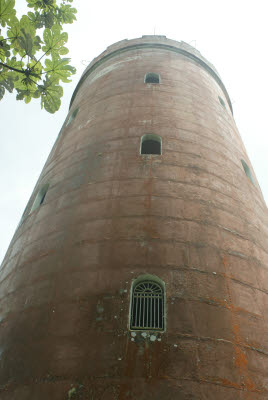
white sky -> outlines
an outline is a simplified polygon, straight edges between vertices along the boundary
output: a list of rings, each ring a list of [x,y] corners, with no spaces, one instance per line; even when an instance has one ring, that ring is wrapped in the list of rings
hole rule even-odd
[[[64,85],[64,95],[60,111],[53,115],[41,110],[38,99],[27,105],[15,100],[15,95],[8,95],[0,104],[0,133],[1,137],[0,156],[1,191],[0,202],[0,261],[2,260],[35,184],[67,114],[71,95],[87,63],[113,43],[123,39],[130,39],[150,34],[164,35],[168,38],[187,42],[196,47],[218,70],[233,103],[234,117],[252,163],[264,196],[268,205],[268,161],[267,157],[268,137],[268,124],[267,120],[268,108],[267,94],[268,90],[268,59],[267,55],[268,23],[268,0],[224,0],[188,0],[178,1],[137,0],[130,2],[123,0],[104,1],[74,0],[74,6],[78,9],[77,22],[65,28],[69,33],[68,49],[72,64],[78,69],[72,83]],[[25,14],[26,10],[26,0],[17,0],[16,4]]]

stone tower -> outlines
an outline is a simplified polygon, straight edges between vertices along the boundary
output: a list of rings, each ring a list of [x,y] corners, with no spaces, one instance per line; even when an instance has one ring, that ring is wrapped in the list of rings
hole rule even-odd
[[[268,400],[268,329],[268,253],[267,208],[234,121],[229,96],[215,68],[195,49],[185,43],[167,39],[163,36],[145,36],[140,39],[124,40],[109,47],[87,67],[74,93],[69,113],[30,199],[2,266],[0,278],[0,372],[0,400],[236,400]]]

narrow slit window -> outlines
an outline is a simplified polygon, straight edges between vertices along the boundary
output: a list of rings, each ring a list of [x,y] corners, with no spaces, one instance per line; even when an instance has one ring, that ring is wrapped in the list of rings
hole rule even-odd
[[[68,126],[75,118],[79,110],[79,108],[76,108],[71,114],[69,118],[68,119],[66,126]]]
[[[31,212],[38,208],[41,204],[42,205],[45,199],[49,186],[48,182],[47,184],[44,184],[39,191],[34,201],[30,211]]]
[[[163,289],[159,283],[152,281],[146,280],[136,284],[133,289],[131,309],[131,314],[130,329],[135,330],[164,330],[164,293]]]
[[[247,164],[246,163],[242,158],[241,161],[241,162],[245,173],[252,183],[255,185],[254,179],[251,173],[251,171]]]
[[[160,136],[152,134],[146,134],[148,135],[144,135],[141,139],[141,144],[140,153],[141,155],[145,154],[149,155],[147,154],[161,155],[162,153],[162,140]]]
[[[218,97],[219,101],[224,108],[226,108],[226,106],[224,101],[219,95]]]
[[[145,75],[145,83],[149,83],[158,84],[160,83],[160,76],[159,74],[150,72]]]

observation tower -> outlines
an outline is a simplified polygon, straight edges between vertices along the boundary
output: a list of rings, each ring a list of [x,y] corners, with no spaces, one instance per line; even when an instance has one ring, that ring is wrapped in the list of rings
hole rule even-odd
[[[2,265],[0,277],[0,400],[268,400],[268,238],[267,209],[255,175],[233,118],[232,107],[227,91],[217,71],[196,49],[185,43],[168,39],[164,36],[144,36],[138,39],[121,41],[109,47],[89,64],[73,94],[70,110],[29,201]]]

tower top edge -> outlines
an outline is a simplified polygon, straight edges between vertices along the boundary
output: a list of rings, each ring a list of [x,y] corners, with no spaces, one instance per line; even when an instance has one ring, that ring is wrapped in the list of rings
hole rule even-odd
[[[155,48],[169,50],[183,55],[195,61],[212,75],[224,92],[232,112],[233,112],[231,101],[228,93],[224,85],[218,72],[212,63],[209,62],[206,58],[201,55],[200,51],[186,42],[166,38],[164,35],[144,35],[140,38],[130,39],[124,39],[109,46],[100,54],[91,61],[82,75],[75,89],[71,99],[70,108],[81,85],[92,71],[108,59],[121,53],[132,50],[146,48]]]

